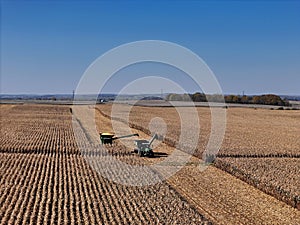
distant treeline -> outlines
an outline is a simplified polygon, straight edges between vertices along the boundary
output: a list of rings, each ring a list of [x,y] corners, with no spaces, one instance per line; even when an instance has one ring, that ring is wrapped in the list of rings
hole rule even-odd
[[[260,104],[267,105],[286,106],[290,106],[288,100],[283,99],[279,96],[272,94],[263,95],[255,96],[249,96],[243,95],[245,96],[235,95],[224,95],[226,96],[218,95],[206,95],[202,93],[197,92],[193,94],[170,94],[166,96],[166,100],[171,101],[189,101],[191,100],[195,102],[224,102],[228,103],[249,104]]]

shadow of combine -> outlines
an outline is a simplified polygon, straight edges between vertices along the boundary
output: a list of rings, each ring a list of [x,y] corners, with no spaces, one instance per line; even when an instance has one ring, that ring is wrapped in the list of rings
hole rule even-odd
[[[167,153],[161,152],[154,152],[154,156],[151,158],[157,158],[166,157],[169,155]]]
[[[169,155],[167,153],[161,152],[154,152],[154,155],[150,157],[149,155],[148,158],[157,158],[166,157]],[[131,151],[130,154],[135,155],[137,155],[137,152],[135,151]],[[142,157],[146,157],[148,156],[144,156]]]

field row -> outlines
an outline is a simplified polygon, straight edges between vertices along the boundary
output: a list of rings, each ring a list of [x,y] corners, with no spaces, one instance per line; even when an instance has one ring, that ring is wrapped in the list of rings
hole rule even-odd
[[[109,148],[104,151],[98,146],[100,143],[99,137],[96,142],[92,144],[86,139],[86,135],[79,121],[73,118],[69,107],[63,106],[47,106],[31,105],[30,107],[26,105],[19,105],[11,107],[7,107],[4,114],[4,107],[1,107],[1,115],[0,120],[1,124],[0,147],[0,153],[24,153],[28,154],[32,153],[39,154],[52,154],[56,153],[67,154],[80,154],[96,156],[102,155],[104,156],[110,154],[116,156],[128,156],[132,153],[128,151],[118,151],[117,147]]]
[[[0,206],[0,212],[1,224],[92,224],[159,224],[204,224],[208,223],[199,213],[192,208],[183,200],[179,196],[171,187],[164,183],[148,187],[131,187],[113,183],[100,176],[93,170],[89,166],[81,156],[73,155],[55,154],[51,156],[36,154],[21,154],[1,153],[1,178],[0,185],[1,189]]]
[[[9,109],[8,113],[3,114],[0,119],[1,123],[0,152],[29,153],[33,152],[36,153],[58,153],[79,154],[78,149],[74,137],[72,123],[72,115],[69,108],[61,106],[60,107],[38,106],[27,106],[19,105]]]
[[[292,158],[255,158],[251,159],[247,158],[218,158],[215,164],[217,167],[243,180],[257,188],[275,197],[300,210],[300,189],[299,191],[300,183],[300,159]]]

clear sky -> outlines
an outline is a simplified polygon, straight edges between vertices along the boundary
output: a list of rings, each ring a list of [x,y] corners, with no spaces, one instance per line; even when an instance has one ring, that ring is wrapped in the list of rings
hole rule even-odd
[[[300,95],[300,1],[172,1],[158,1],[154,2],[132,1],[126,2],[120,1],[112,3],[108,1],[6,1],[1,0],[1,93],[11,94],[24,93],[36,94],[57,93],[70,93],[75,89],[80,78],[89,65],[98,57],[107,51],[119,45],[138,40],[161,40],[173,42],[188,48],[200,56],[214,72],[219,81],[224,93],[241,94],[243,90],[247,94],[256,94],[267,93]],[[138,78],[138,74],[131,73],[120,77],[112,83],[107,85],[105,91],[112,92],[120,90],[129,76]],[[190,92],[197,91],[195,84],[178,75],[175,81],[184,83],[186,90]],[[141,67],[135,71],[141,71]]]

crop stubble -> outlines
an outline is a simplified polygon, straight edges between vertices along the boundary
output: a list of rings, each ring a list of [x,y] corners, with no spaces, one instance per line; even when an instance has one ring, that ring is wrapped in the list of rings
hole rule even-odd
[[[300,156],[300,112],[296,110],[286,111],[262,109],[234,108],[229,108],[227,112],[226,133],[219,154],[227,156],[237,156],[242,155],[247,156],[268,156],[269,154],[276,155],[285,154],[291,157]],[[149,107],[133,106],[122,104],[115,104],[113,117],[125,120],[124,115],[129,112],[130,116],[129,122],[134,125],[143,127],[147,129],[148,125],[152,118],[159,117],[163,119],[167,125],[168,129],[166,137],[171,139],[177,142],[179,138],[181,129],[180,118],[175,108],[171,107]],[[200,123],[200,133],[198,147],[195,156],[201,156],[207,144],[210,133],[211,121],[210,109],[206,107],[197,107]],[[97,106],[104,115],[111,116],[111,103]],[[184,124],[191,130],[195,129],[194,121],[189,121],[189,124]],[[186,114],[190,113],[189,107],[181,107]]]
[[[213,221],[220,224],[238,223],[243,224],[277,224],[297,222],[299,212],[248,186],[244,183],[212,167],[204,174],[199,173],[196,167],[198,160],[186,167],[168,181],[177,191],[167,183],[162,183],[149,187],[130,187],[113,183],[102,177],[89,167],[75,143],[72,128],[72,118],[68,107],[62,106],[50,106],[25,105],[1,108],[1,135],[3,124],[5,134],[1,140],[1,164],[0,169],[1,185],[0,212],[1,224],[21,224],[25,222],[32,224],[97,224],[102,223],[109,224],[132,223],[138,224],[153,223],[168,223],[191,224],[208,223],[190,204]],[[110,153],[127,163],[148,164],[161,159],[141,159],[130,153],[130,149],[125,148],[119,140],[114,146],[108,148]],[[96,114],[103,123],[98,124],[99,129],[110,129],[109,120],[100,115]],[[86,134],[79,121],[74,120],[74,125],[82,139],[86,139]],[[96,159],[103,156],[96,149],[100,146],[95,145],[87,153]],[[49,133],[46,145],[39,140],[45,129],[45,136]],[[6,144],[14,137],[18,137],[13,149]],[[162,144],[157,148],[170,153],[172,149]],[[26,136],[28,144],[22,147],[22,135]],[[177,193],[179,192],[188,199],[189,204]],[[139,132],[144,139],[150,137]],[[55,129],[47,130],[48,127],[56,127]],[[19,130],[16,136],[14,130]],[[34,127],[33,122],[39,125]],[[57,139],[68,140],[63,142]],[[78,144],[84,145],[86,141]],[[22,128],[17,127],[22,124]]]
[[[186,166],[167,181],[169,183],[184,196],[206,217],[218,224],[291,224],[299,222],[299,211],[288,206],[284,203],[273,198],[220,170],[211,166],[203,173],[199,171],[198,166],[200,162],[198,158],[192,157],[191,161]],[[112,129],[108,118],[104,118],[100,112],[96,117],[99,129]],[[171,153],[165,144],[160,144],[154,151],[163,151],[164,148],[167,154]],[[157,158],[151,159],[145,158],[157,163]]]
[[[300,178],[300,115],[299,111],[282,111],[262,109],[232,108],[227,110],[227,126],[225,135],[222,146],[218,155],[215,165],[225,171],[230,173],[248,183],[296,208],[300,208],[299,182]],[[148,125],[152,118],[157,117],[163,118],[169,128],[166,137],[166,143],[175,146],[178,141],[180,133],[180,119],[175,109],[170,107],[149,107],[131,106],[123,104],[118,104],[114,112],[113,116],[120,120],[124,120],[124,112],[130,112],[130,119],[129,124],[134,127],[140,127],[148,133]],[[201,130],[199,140],[198,147],[194,155],[201,158],[204,150],[209,138],[210,128],[210,109],[203,107],[197,108],[199,114]],[[111,104],[97,106],[101,113],[109,117],[111,114]],[[193,131],[193,120],[187,126]],[[188,108],[185,109],[188,114]]]
[[[5,113],[1,110],[1,141],[0,186],[1,190],[0,205],[0,224],[131,224],[208,224],[210,223],[192,207],[171,187],[166,182],[147,187],[132,187],[114,183],[102,177],[87,164],[76,144],[72,130],[72,123],[80,132],[76,134],[81,136],[82,140],[86,139],[86,135],[78,121],[72,121],[72,117],[68,107],[58,106],[19,105],[7,108]],[[94,157],[101,157],[97,151],[97,144],[90,149],[96,148],[91,152],[84,152]],[[26,145],[21,146],[24,140]],[[46,140],[43,135],[47,136]]]

